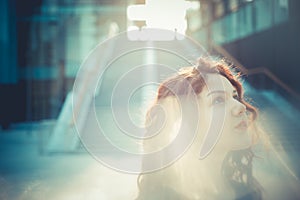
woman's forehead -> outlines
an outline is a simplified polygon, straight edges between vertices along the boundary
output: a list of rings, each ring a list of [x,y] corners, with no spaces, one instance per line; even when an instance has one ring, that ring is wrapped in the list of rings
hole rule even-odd
[[[235,89],[232,84],[231,84],[227,78],[219,74],[208,74],[205,80],[206,82],[206,86],[202,92],[204,95],[214,91],[222,91],[230,93],[232,93]]]

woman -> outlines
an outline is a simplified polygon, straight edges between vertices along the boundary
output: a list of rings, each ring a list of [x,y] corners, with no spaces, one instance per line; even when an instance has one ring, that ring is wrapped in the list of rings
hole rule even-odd
[[[255,125],[255,120],[257,116],[257,110],[244,100],[244,93],[243,88],[237,76],[231,71],[231,67],[223,61],[215,61],[208,59],[200,58],[196,66],[183,68],[174,76],[162,82],[159,87],[155,103],[148,111],[146,119],[148,139],[143,142],[144,152],[163,151],[165,147],[173,143],[185,151],[179,155],[175,149],[163,152],[155,160],[143,162],[144,173],[139,174],[138,183],[139,193],[136,200],[161,199],[257,199],[262,199],[262,189],[252,174],[252,160],[254,156],[251,150],[252,145],[259,139],[259,132]],[[162,163],[160,169],[150,171],[149,166],[153,162]],[[175,139],[181,134],[190,139],[185,140],[183,136],[179,141]],[[172,165],[167,164],[171,157],[176,158]]]

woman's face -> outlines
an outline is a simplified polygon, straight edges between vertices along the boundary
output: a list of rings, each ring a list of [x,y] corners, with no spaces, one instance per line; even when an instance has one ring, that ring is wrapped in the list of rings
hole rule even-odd
[[[213,142],[214,147],[213,152],[227,152],[231,150],[235,150],[248,148],[251,144],[251,138],[249,134],[249,121],[246,112],[246,106],[238,101],[238,95],[236,90],[229,81],[225,77],[218,74],[208,74],[206,80],[206,86],[201,93],[199,97],[201,103],[199,104],[201,112],[200,114],[201,124],[200,129],[204,130],[207,139],[206,141],[205,137],[203,142]],[[203,129],[201,127],[201,126],[205,128]]]

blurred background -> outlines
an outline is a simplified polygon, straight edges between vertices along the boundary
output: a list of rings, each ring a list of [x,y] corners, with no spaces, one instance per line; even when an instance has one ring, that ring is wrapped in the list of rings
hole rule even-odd
[[[300,54],[300,0],[294,0],[143,0],[1,0],[0,5],[1,14],[0,33],[0,155],[0,199],[87,199],[113,199],[116,194],[112,188],[119,188],[116,182],[109,182],[114,177],[129,184],[118,192],[118,196],[133,198],[136,188],[135,182],[136,177],[113,172],[104,167],[99,169],[99,164],[87,154],[74,133],[72,117],[71,99],[67,96],[72,93],[74,81],[80,66],[91,50],[100,43],[122,32],[129,30],[140,30],[146,28],[167,28],[192,38],[199,43],[210,53],[217,56],[224,57],[238,65],[244,74],[247,95],[251,96],[253,104],[261,110],[261,121],[267,131],[271,133],[271,140],[277,149],[278,156],[287,166],[280,166],[298,180],[300,173],[300,147],[299,103],[300,97]],[[75,109],[84,110],[90,108],[79,104]],[[112,76],[108,73],[107,78],[108,82]],[[89,117],[83,117],[83,122]]]

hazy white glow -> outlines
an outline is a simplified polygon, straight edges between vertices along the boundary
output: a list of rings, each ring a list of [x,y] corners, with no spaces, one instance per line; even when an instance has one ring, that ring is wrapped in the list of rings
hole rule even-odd
[[[127,28],[127,35],[129,40],[136,41],[138,40],[143,41],[169,41],[174,40],[176,35],[175,32],[171,31],[160,31],[156,29],[146,28],[148,27],[142,27],[141,31],[137,26],[131,26]],[[177,37],[177,39],[181,39],[183,36],[179,37]]]
[[[127,7],[127,18],[130,20],[146,20],[147,16],[147,11],[146,6],[141,4],[142,5],[131,5]]]
[[[146,3],[147,10],[151,11],[146,20],[146,23],[148,27],[155,28],[163,28],[172,30],[176,29],[181,26],[182,26],[183,20],[185,19],[186,11],[185,1],[181,0],[172,0],[172,2],[168,0],[147,0]],[[172,5],[171,7],[170,2]]]
[[[132,5],[127,7],[127,19],[132,20],[146,21],[147,28],[154,28],[165,29],[175,31],[184,35],[187,28],[187,23],[185,18],[187,9],[194,8],[198,6],[194,3],[181,0],[146,0],[146,5]]]
[[[128,28],[127,26],[127,31],[139,30],[140,29],[136,26],[129,26]]]
[[[201,9],[200,8],[200,2],[198,1],[186,1],[186,9],[197,10]]]
[[[127,35],[128,39],[133,41],[138,40],[139,40],[139,28],[136,26],[130,26],[128,27],[127,28]]]

